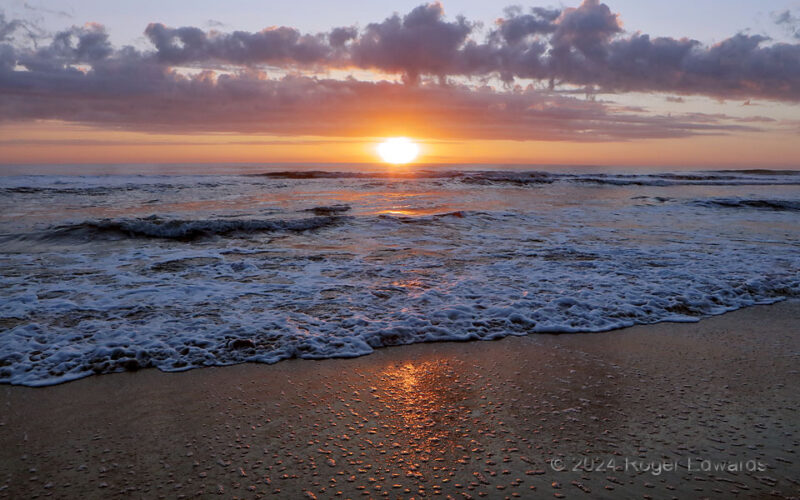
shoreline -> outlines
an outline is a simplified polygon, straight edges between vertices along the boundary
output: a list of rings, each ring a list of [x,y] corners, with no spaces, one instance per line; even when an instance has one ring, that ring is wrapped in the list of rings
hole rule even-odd
[[[451,496],[499,498],[536,495],[575,498],[722,498],[793,497],[800,488],[800,412],[800,371],[800,301],[792,300],[765,306],[753,306],[691,323],[657,323],[601,333],[511,336],[492,342],[436,342],[379,349],[368,356],[319,360],[292,359],[273,364],[244,364],[168,373],[153,369],[95,376],[47,387],[3,386],[0,427],[0,498],[48,496],[102,498],[121,492],[141,497],[217,496],[251,498],[275,494],[323,498]]]
[[[406,344],[392,344],[373,347],[373,351],[362,354],[331,355],[327,357],[302,357],[280,358],[276,361],[265,362],[253,361],[243,361],[226,364],[209,365],[205,366],[191,365],[170,370],[164,370],[157,366],[141,366],[137,364],[136,368],[119,371],[87,373],[82,374],[75,378],[71,375],[62,377],[53,382],[49,379],[28,384],[22,383],[0,383],[0,387],[6,386],[30,388],[34,389],[52,387],[71,383],[93,377],[154,370],[167,374],[173,374],[212,368],[226,368],[239,365],[272,365],[289,361],[320,361],[353,359],[373,355],[377,352],[385,349],[404,348],[419,344],[455,343],[494,342],[511,337],[579,335],[599,335],[621,331],[633,328],[646,328],[650,326],[664,324],[694,324],[742,310],[757,307],[766,307],[785,302],[800,301],[792,298],[782,298],[772,302],[759,303],[730,309],[723,312],[698,317],[694,320],[687,316],[685,320],[680,318],[664,319],[651,323],[638,323],[631,325],[591,331],[579,331],[557,330],[533,331],[523,335],[511,333],[501,337],[493,337],[481,339],[475,338],[467,338],[461,339],[455,338],[423,340]]]

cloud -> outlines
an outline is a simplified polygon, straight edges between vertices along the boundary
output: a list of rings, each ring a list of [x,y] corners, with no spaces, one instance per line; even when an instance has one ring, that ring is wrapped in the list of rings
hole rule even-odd
[[[53,119],[145,131],[267,133],[281,135],[358,136],[409,134],[433,138],[602,141],[685,136],[751,130],[761,121],[739,122],[724,116],[695,114],[651,115],[645,110],[580,97],[572,88],[560,91],[564,84],[610,92],[639,91],[706,95],[721,98],[800,100],[800,45],[770,44],[764,37],[739,34],[710,47],[693,40],[623,33],[619,16],[597,0],[586,0],[578,7],[555,10],[511,8],[483,35],[477,24],[460,17],[448,20],[440,3],[422,5],[403,15],[396,14],[363,28],[341,27],[310,35],[290,27],[271,27],[255,33],[206,31],[195,27],[172,28],[155,22],[144,30],[154,48],[112,47],[106,29],[96,24],[70,27],[34,47],[17,43],[14,37],[22,25],[0,14],[0,120]],[[324,70],[333,69],[373,69],[405,76],[405,84],[324,77]],[[498,75],[508,86],[502,91],[484,85],[480,79]],[[263,66],[283,68],[290,76],[269,78]],[[298,76],[295,69],[305,69],[318,76]],[[520,79],[538,79],[537,85],[520,84]],[[427,76],[439,77],[434,84]]]
[[[282,27],[268,28],[256,33],[237,31],[227,34],[213,32],[209,34],[198,28],[192,27],[169,28],[159,23],[151,23],[145,30],[145,34],[156,48],[156,56],[159,61],[169,64],[201,63],[218,61],[227,63],[249,65],[260,63],[308,65],[318,63],[331,64],[335,59],[335,52],[324,35],[304,35],[294,28]]]
[[[555,22],[556,28],[550,40],[556,61],[565,52],[578,51],[585,59],[598,60],[606,56],[607,47],[609,42],[614,35],[622,31],[617,15],[611,13],[607,5],[600,4],[598,0],[586,0],[577,8],[566,8]]]
[[[142,146],[180,146],[189,147],[201,145],[259,146],[280,146],[284,145],[299,146],[307,146],[341,144],[343,142],[342,138],[328,139],[296,139],[292,138],[276,139],[230,140],[219,140],[215,138],[211,140],[142,140],[138,137],[126,140],[92,139],[40,139],[36,138],[0,139],[0,146],[30,146],[34,147],[49,146],[127,146],[131,145]],[[355,138],[352,142],[360,142]]]
[[[542,35],[554,33],[557,27],[554,21],[561,15],[561,11],[556,9],[532,8],[529,14],[523,14],[521,7],[510,7],[505,10],[506,18],[497,19],[498,28],[494,34],[499,34],[502,40],[510,44],[518,43],[525,40],[525,38],[534,35]]]
[[[777,13],[773,13],[773,18],[776,24],[783,26],[796,39],[800,40],[800,18],[788,10]]]
[[[18,20],[13,20],[7,21],[4,13],[0,11],[0,42],[5,42],[10,40],[14,32],[22,26],[22,21]]]
[[[210,28],[214,28],[213,29],[225,27],[227,25],[223,22],[219,21],[215,19],[210,19],[206,21],[205,25]]]
[[[339,27],[333,29],[328,35],[329,44],[333,47],[339,48],[344,46],[349,41],[358,37],[358,29],[354,27]]]
[[[161,63],[201,65],[214,62],[242,65],[268,64],[289,67],[307,66],[369,69],[404,75],[409,82],[417,82],[420,76],[456,76],[475,77],[498,76],[509,83],[521,78],[591,87],[603,92],[639,91],[705,95],[723,99],[758,98],[792,101],[800,101],[800,44],[770,43],[770,39],[757,35],[736,34],[710,47],[686,38],[652,37],[641,33],[625,34],[618,15],[597,0],[584,0],[580,7],[557,10],[535,8],[525,12],[518,8],[507,9],[487,35],[480,39],[476,24],[461,17],[449,22],[440,3],[421,5],[402,17],[397,14],[359,30],[353,27],[334,28],[330,32],[310,35],[289,27],[274,27],[255,33],[237,31],[230,33],[207,32],[193,27],[169,28],[161,24],[148,25],[146,34],[155,47],[155,55]],[[787,10],[775,19],[780,23],[793,23],[795,19]]]
[[[475,27],[462,17],[458,17],[455,22],[443,21],[444,13],[441,3],[433,3],[417,7],[402,18],[396,14],[382,22],[369,24],[364,31],[353,43],[350,50],[350,62],[358,67],[375,68],[389,72],[403,72],[410,80],[415,81],[420,74],[443,76],[452,73],[453,69],[450,62],[459,59],[459,50]]]
[[[768,44],[769,40],[763,36],[738,34],[711,46],[705,46],[696,40],[665,37],[651,38],[648,34],[636,33],[624,36],[618,17],[605,5],[593,0],[585,0],[579,8],[565,10],[553,21],[533,14],[525,14],[512,10],[498,24],[490,50],[466,46],[462,53],[479,52],[490,55],[491,63],[475,66],[483,73],[497,73],[507,80],[513,77],[547,80],[558,83],[594,87],[601,92],[625,92],[632,91],[706,95],[717,98],[761,98],[790,101],[800,101],[800,44]],[[536,37],[520,37],[524,30],[507,28],[518,25],[529,26]]]
[[[719,123],[719,118],[700,115],[672,116],[650,116],[628,109],[528,88],[503,93],[487,87],[447,86],[429,83],[415,85],[291,76],[271,80],[262,73],[246,70],[234,75],[203,73],[188,77],[166,69],[152,60],[131,55],[126,61],[108,60],[88,72],[63,73],[59,78],[44,79],[38,72],[27,72],[16,84],[16,92],[4,92],[0,99],[0,116],[7,120],[53,119],[152,132],[187,133],[225,132],[289,135],[349,136],[414,135],[431,138],[604,141],[643,138],[676,137],[753,129],[749,127]],[[118,72],[123,66],[128,73]]]
[[[42,57],[43,53],[50,50],[51,54],[44,54],[45,57],[61,60],[70,63],[92,63],[109,57],[113,51],[106,32],[103,26],[95,23],[90,23],[82,27],[76,27],[56,33],[49,47],[39,52],[38,59]],[[27,65],[26,60],[22,59],[23,65]]]

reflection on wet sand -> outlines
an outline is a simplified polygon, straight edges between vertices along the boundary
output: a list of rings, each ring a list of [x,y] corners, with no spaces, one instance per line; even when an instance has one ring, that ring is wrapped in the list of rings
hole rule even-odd
[[[379,386],[371,388],[376,398],[388,411],[383,429],[392,441],[390,456],[384,458],[404,472],[406,481],[411,481],[413,488],[408,489],[422,496],[426,494],[426,482],[434,494],[441,493],[442,487],[447,487],[455,474],[453,464],[466,464],[469,460],[468,449],[473,440],[469,439],[470,411],[467,406],[469,385],[458,385],[458,374],[448,362],[416,359],[398,363],[388,364],[378,376]]]
[[[452,450],[459,442],[458,424],[460,419],[459,410],[466,410],[460,403],[467,398],[453,390],[452,379],[454,373],[449,366],[429,361],[409,361],[399,365],[388,366],[381,376],[382,384],[379,393],[379,397],[397,421],[396,428],[400,437],[406,440],[406,449],[412,449],[418,454],[425,456],[437,456]]]

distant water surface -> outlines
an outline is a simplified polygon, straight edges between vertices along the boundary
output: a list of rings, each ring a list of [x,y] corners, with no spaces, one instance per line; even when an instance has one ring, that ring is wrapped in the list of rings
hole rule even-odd
[[[250,166],[231,168],[186,165],[175,167],[39,167],[35,176],[23,167],[0,167],[0,382],[44,386],[99,373],[154,366],[169,371],[250,361],[273,362],[292,357],[321,358],[364,355],[377,347],[435,340],[475,340],[542,332],[593,332],[662,321],[689,321],[743,307],[800,296],[800,172],[759,170],[652,173],[567,169],[540,171],[483,167],[393,170],[352,166]]]

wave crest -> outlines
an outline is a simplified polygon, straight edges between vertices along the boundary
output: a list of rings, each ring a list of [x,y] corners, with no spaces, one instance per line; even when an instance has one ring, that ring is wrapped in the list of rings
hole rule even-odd
[[[777,211],[789,211],[791,212],[800,211],[800,201],[767,199],[751,199],[729,198],[714,198],[716,199],[699,200],[694,203],[700,206],[714,208],[734,208],[757,209]]]
[[[732,170],[678,173],[631,174],[589,173],[560,173],[537,171],[475,170],[417,170],[405,172],[353,172],[331,171],[291,171],[269,172],[255,175],[272,179],[306,180],[321,179],[376,179],[381,180],[402,179],[406,180],[421,179],[449,180],[471,184],[487,185],[496,184],[509,184],[521,186],[551,184],[556,182],[621,186],[657,186],[702,185],[718,186],[731,185],[800,185],[800,171],[755,170],[739,171]]]
[[[195,220],[165,219],[155,215],[144,218],[128,219],[104,219],[96,221],[87,221],[77,224],[57,226],[48,231],[47,235],[51,237],[87,237],[92,239],[104,236],[115,238],[156,238],[188,241],[206,237],[263,232],[300,232],[324,228],[339,223],[342,217],[338,216],[318,216],[309,218],[290,220],[249,219],[245,220],[223,220],[219,219]]]

